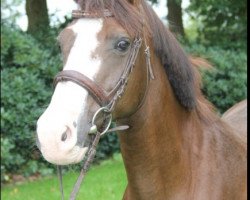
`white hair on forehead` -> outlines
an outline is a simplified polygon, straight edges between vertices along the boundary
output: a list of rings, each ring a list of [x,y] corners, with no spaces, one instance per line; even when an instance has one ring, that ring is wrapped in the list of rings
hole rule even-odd
[[[84,18],[82,19],[78,19],[76,23],[72,24],[69,28],[75,33],[76,37],[69,54],[66,64],[64,68],[66,70],[75,70],[85,75],[91,79],[93,80],[93,79],[98,72],[101,64],[101,60],[97,57],[92,55],[92,54],[96,49],[99,45],[99,41],[98,40],[97,35],[101,30],[103,26],[103,20],[101,19],[88,19]]]

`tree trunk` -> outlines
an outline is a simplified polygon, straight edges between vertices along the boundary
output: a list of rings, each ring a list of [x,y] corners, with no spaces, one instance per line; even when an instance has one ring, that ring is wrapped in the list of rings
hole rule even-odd
[[[182,0],[167,0],[168,15],[167,16],[168,21],[169,25],[169,29],[174,33],[177,35],[185,36],[184,30],[182,16],[182,10],[181,6]]]
[[[49,29],[49,18],[48,13],[47,4],[46,0],[26,0],[26,12],[28,19],[28,27],[27,32],[31,34],[36,38],[46,33]]]

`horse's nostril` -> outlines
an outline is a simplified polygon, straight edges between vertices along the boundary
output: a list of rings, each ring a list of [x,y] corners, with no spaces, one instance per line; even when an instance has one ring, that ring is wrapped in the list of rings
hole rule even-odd
[[[61,137],[61,141],[64,142],[68,139],[70,139],[71,135],[71,129],[67,126],[66,125],[66,129],[63,133]]]
[[[67,137],[67,130],[62,134],[61,138],[61,142],[62,140],[63,142],[66,141]]]

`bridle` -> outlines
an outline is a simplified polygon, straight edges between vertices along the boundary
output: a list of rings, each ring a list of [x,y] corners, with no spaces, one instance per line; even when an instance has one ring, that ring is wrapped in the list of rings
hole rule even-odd
[[[124,70],[116,85],[114,87],[111,92],[107,92],[97,84],[82,73],[72,70],[64,70],[60,72],[55,76],[54,81],[54,86],[59,82],[66,81],[70,81],[75,83],[87,90],[94,100],[99,104],[100,108],[96,112],[93,117],[92,121],[92,125],[89,131],[89,134],[91,138],[91,143],[89,147],[88,151],[86,155],[86,159],[84,163],[79,176],[71,194],[70,200],[74,200],[80,188],[81,183],[93,160],[96,153],[96,148],[99,142],[101,136],[109,132],[113,132],[119,130],[125,130],[129,128],[127,125],[123,126],[119,126],[114,128],[110,128],[112,120],[112,113],[119,98],[121,98],[125,91],[126,86],[128,82],[129,76],[134,68],[137,57],[140,49],[142,45],[142,37],[136,37],[133,42],[131,46],[127,61],[126,62]],[[145,54],[146,54],[147,72],[147,88],[149,79],[154,79],[152,68],[150,62],[150,54],[149,47],[146,44]],[[71,12],[74,18],[98,18],[101,16],[96,13],[91,13],[79,10]],[[60,187],[63,200],[64,198],[62,180],[62,171],[61,166],[58,166],[58,174],[60,182]],[[102,113],[104,116],[104,123],[101,127],[97,127],[96,120]],[[103,17],[113,17],[113,14],[108,10],[103,10]],[[144,36],[144,42],[146,43]],[[143,98],[147,95],[145,94]],[[140,107],[142,103],[138,106]]]
[[[83,74],[77,71],[71,70],[64,70],[58,73],[55,78],[54,80],[54,84],[55,86],[58,82],[65,81],[71,81],[77,84],[86,89],[93,98],[101,107],[105,106],[111,113],[113,110],[114,105],[117,100],[118,97],[122,95],[125,89],[125,85],[127,84],[128,78],[135,64],[135,61],[137,57],[139,50],[141,46],[142,40],[141,38],[136,38],[133,43],[130,52],[125,68],[120,78],[117,83],[114,87],[111,92],[107,93],[106,91],[93,81]]]

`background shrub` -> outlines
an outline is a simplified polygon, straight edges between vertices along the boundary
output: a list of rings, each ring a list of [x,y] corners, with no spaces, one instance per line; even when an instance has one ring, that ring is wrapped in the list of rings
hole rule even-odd
[[[206,70],[202,71],[202,77],[203,85],[202,90],[205,96],[213,103],[220,113],[224,113],[225,111],[236,103],[246,98],[247,98],[247,56],[245,50],[236,50],[230,49],[226,50],[219,47],[205,47],[201,45],[193,44],[186,44],[185,47],[188,52],[193,55],[202,57],[208,60],[212,65],[214,67],[213,70]]]
[[[1,35],[1,106],[1,177],[1,181],[10,179],[8,174],[13,173],[21,173],[26,172],[25,175],[29,175],[38,172],[39,168],[34,160],[40,161],[42,160],[37,152],[37,149],[35,145],[35,130],[36,121],[48,103],[49,99],[52,94],[52,90],[51,85],[53,76],[58,69],[60,62],[60,57],[51,56],[51,52],[43,48],[36,40],[14,27],[9,26],[6,24],[2,24]]]
[[[36,121],[46,108],[50,101],[53,91],[53,78],[60,69],[62,64],[59,51],[56,48],[56,43],[50,44],[51,49],[42,44],[27,34],[16,28],[7,24],[2,24],[1,35],[1,92],[2,96],[1,101],[1,181],[7,181],[11,179],[10,174],[22,174],[26,176],[37,173],[44,174],[53,173],[54,167],[43,160],[35,144]],[[111,134],[106,137],[101,139],[97,154],[97,160],[112,156],[113,152],[118,151],[119,147],[117,136],[115,134]]]
[[[189,16],[194,20],[197,25],[197,35],[196,40],[204,45],[208,46],[215,45],[225,49],[237,49],[242,48],[246,49],[247,31],[247,0],[230,1],[201,0],[190,0],[190,4],[186,11],[188,11]]]

